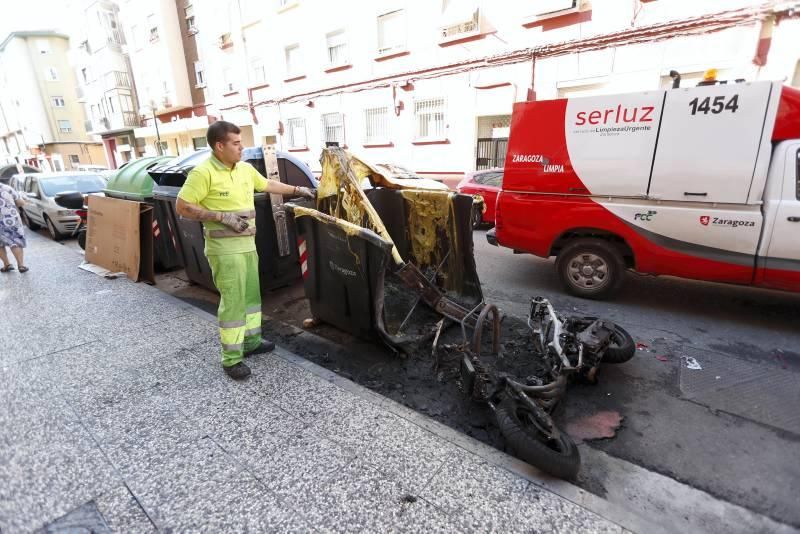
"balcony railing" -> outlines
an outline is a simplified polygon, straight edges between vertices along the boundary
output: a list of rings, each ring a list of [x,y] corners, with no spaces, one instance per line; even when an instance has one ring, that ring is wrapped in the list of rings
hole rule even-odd
[[[130,79],[127,72],[121,71],[111,71],[104,74],[105,88],[107,90],[118,88],[131,89]]]
[[[124,127],[131,127],[135,128],[140,126],[140,122],[137,113],[132,111],[126,111],[122,113]]]

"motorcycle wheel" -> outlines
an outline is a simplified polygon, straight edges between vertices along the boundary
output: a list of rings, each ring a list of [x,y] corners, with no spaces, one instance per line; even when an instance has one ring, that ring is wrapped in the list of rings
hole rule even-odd
[[[501,432],[510,446],[521,459],[554,476],[564,479],[573,479],[578,473],[580,466],[580,457],[577,447],[570,437],[562,432],[557,440],[550,439],[540,431],[534,423],[529,408],[523,404],[507,397],[497,406],[496,413],[497,422]]]
[[[80,231],[77,235],[77,241],[79,245],[82,250],[85,250],[86,244],[86,231]]]
[[[611,343],[602,358],[602,363],[617,364],[627,362],[636,354],[636,345],[631,335],[623,328],[615,324],[611,338]],[[594,317],[587,316],[574,320],[575,325],[579,331],[585,329],[598,319]]]
[[[625,330],[616,324],[611,337],[612,341],[603,356],[602,361],[604,363],[617,364],[629,361],[636,354],[636,345],[631,335]]]

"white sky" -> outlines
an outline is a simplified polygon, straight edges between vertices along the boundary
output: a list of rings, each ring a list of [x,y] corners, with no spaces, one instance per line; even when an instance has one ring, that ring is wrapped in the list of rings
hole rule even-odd
[[[0,0],[0,42],[12,31],[49,30],[65,31],[64,24],[67,9],[65,0]]]

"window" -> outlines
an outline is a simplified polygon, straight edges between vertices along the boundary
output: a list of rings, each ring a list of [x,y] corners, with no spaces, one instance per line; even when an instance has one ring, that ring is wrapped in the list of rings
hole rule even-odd
[[[36,39],[36,47],[39,54],[47,54],[51,52],[50,43],[47,39]]]
[[[147,22],[149,30],[149,39],[151,43],[158,41],[159,37],[159,34],[157,22],[155,15],[150,14],[147,18]]]
[[[343,113],[330,113],[321,115],[322,129],[322,139],[324,144],[331,143],[337,143],[338,146],[343,146],[345,143]]]
[[[129,112],[133,111],[133,103],[131,95],[122,94],[119,95],[119,99],[121,111],[125,112]]]
[[[257,56],[250,59],[251,84],[255,85],[266,84],[266,67],[263,58]]]
[[[59,130],[62,133],[71,133],[72,131],[71,124],[69,120],[58,120],[58,124]]]
[[[364,128],[365,133],[364,144],[373,144],[384,143],[388,141],[388,107],[379,107],[377,108],[369,108],[364,110],[365,127]]]
[[[161,142],[157,142],[156,146],[157,150],[160,155],[170,155],[169,150],[168,144],[165,140]]]
[[[326,35],[328,57],[329,64],[334,66],[339,65],[343,65],[348,62],[347,53],[347,48],[346,35],[344,30],[337,30]]]
[[[424,99],[415,101],[415,139],[442,139],[446,136],[445,125],[445,98],[433,98],[431,99]]]
[[[475,175],[474,182],[479,184],[492,186],[497,187],[501,187],[502,183],[503,173],[499,171],[495,172],[488,172]]]
[[[114,103],[114,98],[110,96],[107,99],[109,112],[112,114],[116,112],[115,106]]]
[[[69,156],[70,163],[74,166],[78,165],[80,164],[80,160],[78,155],[72,154]]]
[[[289,148],[305,148],[307,144],[305,121],[303,118],[291,118],[287,120],[288,129],[287,127],[288,144]]]
[[[299,45],[296,44],[285,47],[286,72],[289,77],[299,74],[300,66],[300,49]]]
[[[46,67],[45,70],[45,79],[48,81],[58,81],[59,79],[58,72],[56,68],[54,67]]]
[[[223,76],[224,90],[229,93],[235,91],[234,80],[234,71],[232,67],[225,67],[223,70]]]
[[[379,16],[377,20],[378,28],[378,53],[383,54],[404,49],[406,44],[405,12],[402,10],[397,10]]]
[[[86,68],[81,68],[81,74],[84,85],[89,83],[89,75],[88,68],[84,67]]]
[[[204,148],[206,148],[208,145],[206,137],[196,137],[192,139],[192,141],[193,147],[195,151]]]
[[[51,98],[53,107],[60,108],[61,108],[65,107],[65,103],[64,98],[59,96],[56,96]]]
[[[577,7],[578,1],[576,0],[537,0],[534,15],[540,17],[546,17],[558,12],[573,9]]]
[[[195,86],[199,88],[205,87],[206,83],[204,73],[204,68],[202,62],[198,61],[194,61],[195,78],[196,82]]]
[[[195,18],[193,8],[191,4],[184,9],[184,13],[187,32],[193,34],[197,32],[195,24]]]

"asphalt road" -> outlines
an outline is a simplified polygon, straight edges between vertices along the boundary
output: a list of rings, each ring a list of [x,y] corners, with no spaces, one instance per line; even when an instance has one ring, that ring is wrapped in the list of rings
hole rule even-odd
[[[561,288],[552,262],[487,244],[484,231],[476,231],[474,241],[477,266],[487,299],[500,305],[506,313],[525,316],[530,296],[547,296],[560,311],[610,318],[627,329],[642,346],[635,358],[625,365],[602,367],[598,386],[577,386],[568,393],[566,407],[573,418],[606,410],[618,411],[624,418],[623,427],[613,439],[592,442],[590,446],[609,455],[698,488],[717,497],[797,526],[800,522],[797,493],[800,488],[800,467],[797,462],[800,444],[800,295],[677,279],[630,275],[621,293],[613,301],[599,302],[570,297]],[[613,473],[591,472],[593,463],[584,461],[587,478],[603,487],[589,488],[599,493],[619,491],[605,486],[604,480],[619,480]],[[693,370],[687,368],[687,356],[693,357],[703,369]]]

